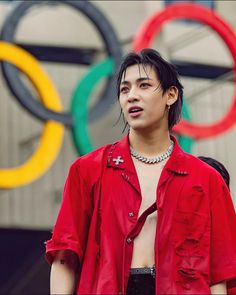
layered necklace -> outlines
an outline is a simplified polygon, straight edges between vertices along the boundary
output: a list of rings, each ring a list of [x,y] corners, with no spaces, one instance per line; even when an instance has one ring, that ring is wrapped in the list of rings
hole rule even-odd
[[[161,162],[166,159],[170,156],[173,150],[174,144],[174,143],[171,139],[171,143],[170,145],[164,153],[158,156],[150,158],[146,157],[141,155],[130,146],[131,155],[138,160],[144,163],[149,164],[155,164]]]

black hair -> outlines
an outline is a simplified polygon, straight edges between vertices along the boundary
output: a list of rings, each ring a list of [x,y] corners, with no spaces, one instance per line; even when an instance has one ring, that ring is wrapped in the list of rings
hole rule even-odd
[[[179,80],[179,76],[175,66],[169,63],[161,57],[161,56],[155,49],[146,48],[138,53],[132,52],[126,55],[123,60],[120,66],[117,76],[117,95],[119,99],[120,93],[120,86],[122,78],[125,73],[127,68],[131,66],[136,64],[140,65],[140,64],[144,66],[149,65],[154,69],[161,86],[163,93],[164,94],[171,86],[175,86],[178,90],[178,98],[176,102],[172,105],[169,111],[168,126],[170,131],[174,125],[178,123],[181,117],[182,106],[183,102],[183,87]]]
[[[223,178],[225,182],[229,189],[230,183],[230,176],[227,170],[224,165],[220,162],[210,157],[200,156],[198,158],[203,161],[207,163],[207,164],[211,166],[219,172]]]

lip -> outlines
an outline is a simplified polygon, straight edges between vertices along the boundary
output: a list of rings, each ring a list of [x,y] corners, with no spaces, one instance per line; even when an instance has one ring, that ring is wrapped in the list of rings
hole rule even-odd
[[[141,110],[140,112],[131,113],[128,115],[132,118],[135,118],[140,116],[142,114]]]
[[[128,111],[130,117],[135,118],[141,115],[141,114],[143,110],[141,107],[137,106],[133,106],[129,108]],[[139,111],[132,113],[132,109],[133,111],[135,108],[135,110],[139,110]]]
[[[142,108],[138,106],[133,106],[129,108],[128,111],[129,114],[135,114],[137,113],[132,113],[132,111],[137,109],[138,111],[139,109],[139,112],[143,111],[143,108]]]

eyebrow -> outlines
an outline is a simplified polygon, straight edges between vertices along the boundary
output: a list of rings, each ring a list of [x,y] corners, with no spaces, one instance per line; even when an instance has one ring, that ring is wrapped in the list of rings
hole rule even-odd
[[[136,82],[139,82],[137,83],[148,80],[153,80],[151,78],[145,77],[141,77],[137,79]],[[123,81],[122,81],[120,85],[126,85],[130,84],[130,82],[125,80]]]

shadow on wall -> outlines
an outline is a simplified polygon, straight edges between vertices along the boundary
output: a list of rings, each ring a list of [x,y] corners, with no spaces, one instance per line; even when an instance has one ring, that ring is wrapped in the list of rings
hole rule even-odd
[[[44,241],[50,238],[51,235],[49,231],[44,231],[12,229],[0,229],[1,242],[0,245],[1,260],[0,277],[0,294],[15,294],[20,295],[49,294],[49,279],[50,267],[44,259]]]

